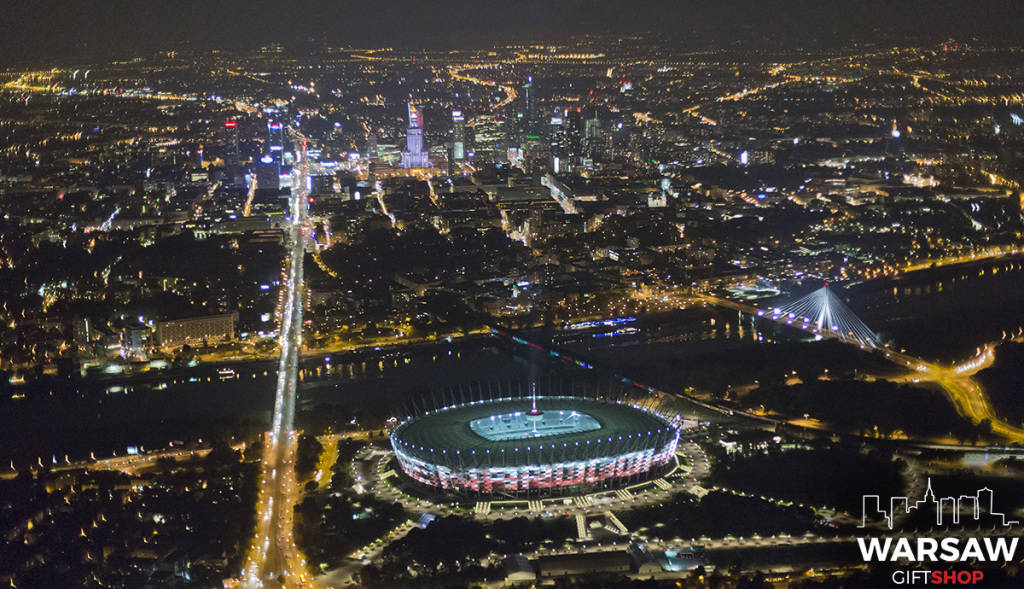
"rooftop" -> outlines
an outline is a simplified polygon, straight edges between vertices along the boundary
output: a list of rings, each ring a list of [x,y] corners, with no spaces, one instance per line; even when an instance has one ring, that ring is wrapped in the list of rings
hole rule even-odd
[[[564,460],[566,451],[586,457],[608,456],[653,447],[660,447],[676,436],[676,430],[666,419],[652,412],[628,405],[574,397],[537,397],[537,409],[542,413],[541,420],[530,420],[531,401],[527,398],[475,402],[433,412],[401,424],[392,434],[392,440],[406,452],[423,460],[470,463],[484,463],[499,458],[506,465],[543,463]]]

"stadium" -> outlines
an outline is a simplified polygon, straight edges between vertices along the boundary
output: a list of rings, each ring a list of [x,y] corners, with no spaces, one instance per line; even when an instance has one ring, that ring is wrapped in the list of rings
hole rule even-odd
[[[531,386],[528,392],[512,386],[489,399],[482,389],[470,393],[471,400],[453,394],[430,410],[395,425],[391,431],[391,442],[400,470],[410,479],[432,491],[448,495],[471,497],[538,497],[586,493],[630,484],[662,473],[674,466],[679,430],[675,423],[652,408],[653,402],[632,402],[618,395],[599,397],[599,391],[589,391],[588,396],[557,391],[542,395]]]

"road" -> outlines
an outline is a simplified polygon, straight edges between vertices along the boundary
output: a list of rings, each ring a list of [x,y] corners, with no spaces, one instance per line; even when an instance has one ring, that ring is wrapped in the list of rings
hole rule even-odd
[[[516,99],[517,95],[516,91],[512,85],[503,85],[493,81],[480,78],[462,73],[462,72],[487,67],[480,64],[471,64],[459,66],[449,66],[449,74],[455,79],[472,83],[483,86],[500,87],[505,94],[505,98],[492,106],[492,111],[497,111],[510,104]]]
[[[993,246],[968,253],[932,258],[915,262],[910,262],[906,265],[898,268],[899,274],[904,274],[929,269],[966,263],[1018,255],[1023,252],[1021,248],[1013,246]]]
[[[71,472],[83,470],[106,471],[118,471],[126,473],[135,473],[156,467],[159,458],[169,458],[179,461],[205,457],[210,451],[209,447],[195,450],[172,450],[155,453],[148,453],[133,455],[117,456],[105,459],[71,462],[66,460],[55,464],[48,464],[40,457],[39,462],[40,468],[46,466],[48,472],[54,473]],[[16,478],[19,472],[13,468],[13,463],[12,468],[0,474],[0,479],[8,480]],[[245,452],[245,444],[237,444],[231,448]]]
[[[247,588],[304,586],[310,582],[304,562],[295,545],[292,535],[292,507],[299,494],[294,469],[296,442],[294,427],[300,349],[302,342],[303,263],[305,255],[305,241],[309,231],[306,222],[307,179],[309,166],[306,156],[306,139],[296,134],[301,147],[297,152],[296,179],[292,195],[289,233],[290,251],[281,315],[280,346],[281,351],[272,428],[268,437],[268,445],[264,459],[257,513],[257,534],[249,550],[249,558],[243,570],[242,586]]]
[[[1024,440],[1024,430],[1013,426],[1001,420],[992,407],[981,386],[969,376],[958,374],[953,370],[948,369],[929,372],[928,377],[921,380],[930,380],[940,385],[952,400],[961,414],[969,418],[977,424],[986,418],[991,423],[992,433],[1017,442]]]

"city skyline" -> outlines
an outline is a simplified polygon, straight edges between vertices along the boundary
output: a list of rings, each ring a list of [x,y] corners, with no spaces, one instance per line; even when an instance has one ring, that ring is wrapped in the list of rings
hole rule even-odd
[[[864,546],[953,544],[1004,545],[1024,516],[1024,288],[1024,40],[1011,36],[1021,5],[1002,2],[599,2],[421,4],[129,3],[82,1],[41,21],[27,4],[11,11],[24,28],[1,25],[0,125],[0,498],[0,586],[267,589],[519,586],[549,584],[698,589],[871,589],[898,583],[903,548],[874,562]],[[973,547],[937,574],[996,587],[1021,586],[1024,567],[999,550],[976,562]]]

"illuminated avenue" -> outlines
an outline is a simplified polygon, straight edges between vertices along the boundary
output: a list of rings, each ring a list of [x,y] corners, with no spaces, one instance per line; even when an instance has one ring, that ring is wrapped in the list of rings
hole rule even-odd
[[[308,193],[304,190],[307,180],[306,139],[297,134],[301,146],[297,151],[296,189],[291,200],[289,241],[291,249],[288,259],[287,281],[282,289],[286,292],[281,313],[280,347],[281,352],[272,428],[269,435],[269,449],[263,461],[260,497],[257,513],[258,532],[250,550],[249,560],[243,573],[243,587],[272,587],[278,585],[288,587],[308,581],[304,560],[296,549],[293,536],[292,507],[298,494],[295,470],[296,437],[294,427],[296,400],[298,392],[298,363],[302,344],[303,290],[303,265],[309,228],[306,219]]]

